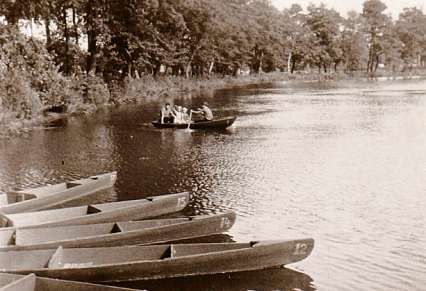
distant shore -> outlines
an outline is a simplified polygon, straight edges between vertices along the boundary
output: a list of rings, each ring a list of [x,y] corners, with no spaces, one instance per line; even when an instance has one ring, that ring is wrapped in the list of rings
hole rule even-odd
[[[409,80],[426,78],[426,71],[419,71],[410,73],[394,73],[382,72],[378,73],[373,76],[368,76],[363,72],[358,72],[350,75],[345,73],[332,73],[326,74],[322,73],[302,72],[295,72],[293,75],[285,72],[277,72],[247,75],[243,75],[235,77],[231,76],[220,77],[214,76],[209,76],[199,79],[189,79],[182,77],[167,76],[155,78],[148,76],[137,78],[128,78],[120,89],[112,92],[111,100],[116,104],[131,103],[136,103],[148,100],[163,98],[168,98],[173,99],[189,92],[199,91],[207,89],[209,90],[224,89],[232,87],[254,84],[281,82],[317,81],[321,82],[346,80],[353,81],[375,81],[398,80]]]

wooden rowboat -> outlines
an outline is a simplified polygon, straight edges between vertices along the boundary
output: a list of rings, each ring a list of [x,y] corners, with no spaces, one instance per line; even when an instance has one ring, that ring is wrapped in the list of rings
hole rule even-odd
[[[301,240],[252,242],[248,243],[215,243],[193,244],[177,244],[146,246],[130,246],[95,248],[77,248],[65,249],[61,247],[56,249],[24,251],[0,252],[0,272],[4,272],[24,274],[34,273],[39,276],[87,282],[113,282],[201,275],[256,270],[280,266],[299,261],[307,257],[312,251],[314,244],[313,239],[299,239]]]
[[[41,228],[19,229],[11,230],[7,229],[0,230],[0,251],[30,250],[54,248],[60,246],[70,248],[85,247],[117,246],[121,245],[144,244],[161,243],[211,235],[221,233],[230,229],[235,222],[236,216],[235,212],[228,212],[223,214],[211,215],[197,216],[182,218],[150,220],[85,225],[49,227]]]
[[[221,130],[225,129],[233,124],[236,119],[236,116],[230,116],[228,117],[218,118],[211,121],[198,121],[190,123],[189,128],[192,129],[197,129],[210,130],[208,129],[217,130]],[[163,123],[157,122],[159,121],[155,121],[151,123],[154,125],[152,126],[159,128],[175,128],[184,129],[188,128],[188,124]]]
[[[15,228],[28,228],[35,227],[56,226],[75,225],[101,223],[116,221],[120,221],[144,219],[153,217],[182,210],[189,202],[189,193],[179,193],[166,195],[150,197],[145,199],[132,200],[82,206],[32,212],[13,214],[0,214],[0,227],[7,227],[11,231]]]
[[[49,185],[33,189],[28,189],[17,191],[13,191],[0,195],[0,212],[7,214],[41,210],[52,208],[61,205],[80,199],[90,194],[112,187],[116,181],[118,173],[114,172],[103,174],[94,176],[84,179],[67,182],[54,185]]]
[[[69,114],[65,113],[60,113],[50,112],[46,112],[42,118],[42,125],[45,127],[62,127],[66,125],[67,125],[68,121]]]
[[[133,289],[92,284],[79,282],[69,281],[39,277],[37,277],[33,274],[26,275],[8,274],[4,273],[0,275],[0,291],[52,291],[56,290],[67,291],[131,291],[137,289]]]

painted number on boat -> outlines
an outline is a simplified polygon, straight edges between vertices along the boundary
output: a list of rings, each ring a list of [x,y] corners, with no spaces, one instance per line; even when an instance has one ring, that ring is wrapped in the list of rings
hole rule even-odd
[[[228,217],[223,217],[222,216],[221,221],[220,227],[223,229],[224,228],[228,228],[230,226],[231,222]]]
[[[187,203],[186,201],[186,197],[180,197],[179,199],[178,197],[177,206],[178,207],[185,207]]]
[[[293,254],[296,255],[304,255],[308,253],[308,245],[305,243],[298,243],[295,245],[295,249]]]

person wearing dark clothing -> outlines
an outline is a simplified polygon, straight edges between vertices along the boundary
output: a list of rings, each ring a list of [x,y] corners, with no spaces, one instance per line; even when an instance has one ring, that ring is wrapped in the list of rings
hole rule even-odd
[[[161,116],[160,121],[162,124],[165,123],[173,123],[174,121],[174,116],[173,112],[169,103],[166,103],[164,107],[161,110]]]

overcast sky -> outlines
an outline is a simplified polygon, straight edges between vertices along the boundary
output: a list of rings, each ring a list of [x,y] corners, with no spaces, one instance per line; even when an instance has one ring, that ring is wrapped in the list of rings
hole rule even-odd
[[[279,8],[282,9],[290,6],[294,3],[298,3],[305,9],[309,3],[319,4],[322,3],[326,4],[328,8],[333,8],[340,12],[342,16],[346,16],[348,11],[353,10],[360,12],[362,11],[362,5],[365,0],[272,0],[273,4]],[[425,13],[426,5],[426,0],[381,0],[386,4],[388,8],[384,13],[392,13],[393,18],[397,18],[402,9],[406,7],[416,7],[422,9]]]

